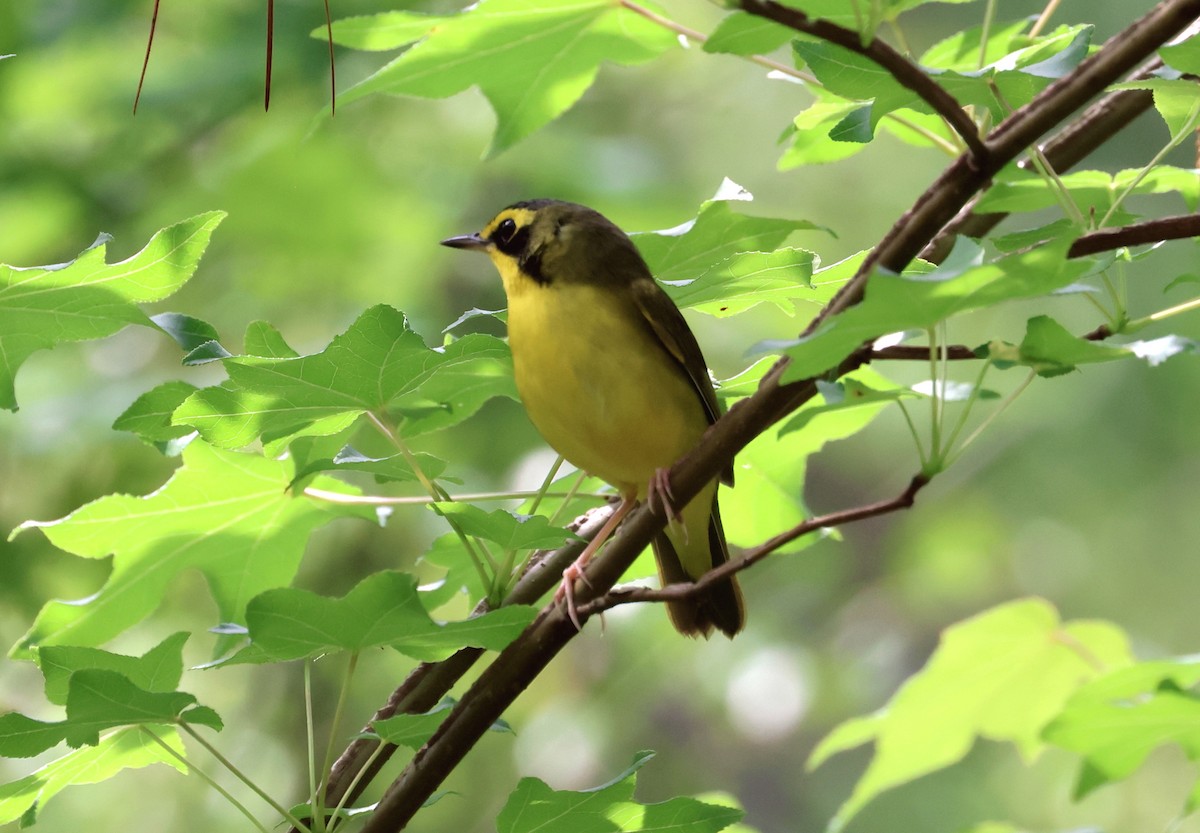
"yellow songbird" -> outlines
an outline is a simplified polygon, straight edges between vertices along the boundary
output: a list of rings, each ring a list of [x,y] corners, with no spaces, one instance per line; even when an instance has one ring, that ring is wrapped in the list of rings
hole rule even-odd
[[[699,346],[678,308],[658,285],[630,238],[602,215],[584,206],[555,200],[541,199],[516,203],[500,211],[479,233],[445,239],[442,245],[487,252],[500,274],[508,301],[508,330],[517,388],[534,425],[550,445],[574,465],[612,484],[623,498],[620,506],[576,563],[565,572],[562,591],[574,619],[572,587],[583,566],[639,500],[661,504],[672,521],[652,542],[662,584],[692,581],[730,558],[717,504],[717,480],[710,483],[680,512],[670,506],[666,469],[694,446],[721,411]],[[745,624],[744,606],[737,582],[731,577],[698,594],[666,605],[673,625],[686,636],[710,635],[714,627],[732,638]],[[723,473],[722,480],[732,484],[732,469]]]

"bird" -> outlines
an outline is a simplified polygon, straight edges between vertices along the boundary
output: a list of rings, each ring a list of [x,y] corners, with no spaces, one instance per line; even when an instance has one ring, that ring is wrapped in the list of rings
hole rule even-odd
[[[566,569],[556,600],[566,597],[568,614],[578,627],[572,589],[584,566],[634,507],[643,502],[666,513],[670,522],[652,540],[661,585],[694,581],[730,558],[718,507],[718,479],[732,486],[732,465],[680,510],[672,506],[668,467],[690,450],[722,412],[701,348],[677,306],[660,286],[631,238],[599,212],[579,204],[551,199],[518,201],[502,209],[480,232],[442,239],[442,246],[487,253],[500,275],[508,303],[507,328],[517,390],[533,425],[552,448],[574,466],[611,484],[622,498],[617,508],[576,562]],[[745,625],[745,606],[736,578],[731,576],[688,596],[666,602],[670,622],[684,635],[709,637],[716,629],[732,639]]]

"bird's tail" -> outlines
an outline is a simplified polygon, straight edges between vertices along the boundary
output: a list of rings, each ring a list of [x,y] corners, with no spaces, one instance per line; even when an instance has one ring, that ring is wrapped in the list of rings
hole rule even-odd
[[[709,570],[728,561],[729,553],[719,512],[715,480],[710,491],[706,489],[683,510],[683,528],[669,526],[653,538],[652,544],[662,585],[692,582]],[[699,593],[679,601],[667,602],[667,610],[673,626],[684,635],[709,637],[715,628],[731,638],[745,626],[745,611],[743,598],[735,577],[714,584]],[[702,510],[707,506],[712,508],[706,512]]]

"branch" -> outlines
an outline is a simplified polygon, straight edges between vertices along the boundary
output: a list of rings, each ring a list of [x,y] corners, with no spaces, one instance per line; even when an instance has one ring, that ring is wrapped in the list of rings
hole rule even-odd
[[[970,348],[964,345],[949,345],[941,347],[932,348],[928,346],[912,345],[895,345],[884,348],[872,349],[869,355],[869,360],[897,360],[928,361],[932,358],[957,361],[968,360],[976,360],[982,358]]]
[[[741,556],[711,570],[693,582],[672,584],[658,589],[640,587],[612,589],[605,595],[578,609],[581,615],[590,616],[619,605],[637,602],[661,602],[685,599],[749,567],[794,540],[821,529],[831,528],[909,508],[914,505],[916,495],[932,479],[922,473],[914,476],[904,491],[894,498],[811,518],[753,548],[744,551]]]
[[[1116,228],[1103,229],[1086,234],[1076,239],[1068,251],[1067,258],[1076,258],[1124,247],[1200,236],[1200,214],[1189,214],[1156,219]]]
[[[969,156],[982,163],[990,152],[979,136],[979,129],[954,97],[936,82],[915,63],[909,60],[885,42],[873,36],[865,45],[861,33],[826,20],[813,18],[803,12],[770,0],[741,0],[740,7],[748,13],[774,21],[797,31],[815,36],[867,58],[886,70],[897,82],[917,95],[948,123],[962,139],[969,150]]]

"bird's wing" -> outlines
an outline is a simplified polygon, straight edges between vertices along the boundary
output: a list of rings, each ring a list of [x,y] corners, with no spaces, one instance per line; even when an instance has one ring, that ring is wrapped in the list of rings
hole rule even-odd
[[[715,393],[702,352],[694,335],[688,326],[680,310],[653,279],[649,277],[632,282],[632,295],[638,309],[663,347],[680,365],[692,383],[704,408],[709,424],[714,423],[721,414],[721,408]],[[721,480],[732,485],[732,467],[723,473]]]

